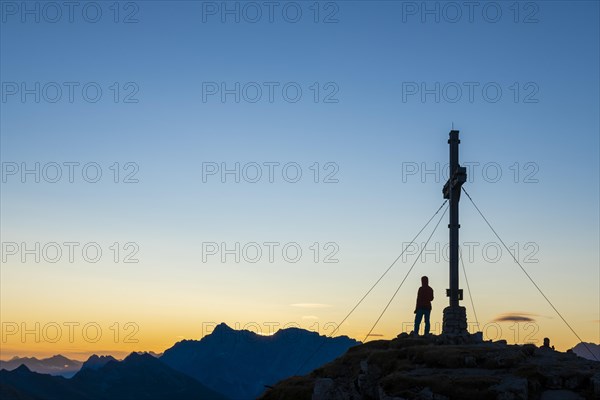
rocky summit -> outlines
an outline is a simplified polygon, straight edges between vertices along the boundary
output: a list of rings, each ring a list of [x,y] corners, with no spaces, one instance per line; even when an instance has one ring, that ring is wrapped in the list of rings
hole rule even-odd
[[[537,399],[546,400],[600,399],[600,362],[583,359],[570,351],[566,353],[555,351],[548,347],[538,347],[533,344],[509,345],[504,341],[484,341],[474,335],[458,340],[449,340],[441,336],[415,337],[402,333],[397,339],[372,341],[349,349],[344,355],[305,376],[292,377],[281,382],[262,396],[263,400],[301,399],[322,400],[352,400],[356,399],[383,400],[421,399],[436,400],[485,400]]]

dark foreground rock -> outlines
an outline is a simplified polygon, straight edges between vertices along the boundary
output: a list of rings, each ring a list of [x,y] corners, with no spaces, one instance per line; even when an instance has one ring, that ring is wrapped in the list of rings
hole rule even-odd
[[[543,400],[600,399],[600,362],[585,360],[572,353],[564,353],[533,345],[508,345],[504,342],[483,342],[476,340],[466,340],[459,344],[452,343],[438,336],[431,336],[426,338],[401,335],[398,339],[374,341],[349,349],[345,355],[305,376],[286,379],[265,393],[260,399],[267,400],[296,399],[327,400],[367,399],[380,400],[424,399],[433,400],[484,400],[539,399]]]

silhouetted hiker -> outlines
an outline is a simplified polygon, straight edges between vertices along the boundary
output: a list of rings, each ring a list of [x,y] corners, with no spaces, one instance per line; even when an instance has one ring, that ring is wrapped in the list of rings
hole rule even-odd
[[[424,333],[425,335],[429,334],[430,328],[430,322],[431,302],[434,298],[433,290],[428,284],[428,277],[424,275],[421,279],[422,285],[418,290],[415,313],[415,319],[413,335],[418,335],[420,324],[424,315],[425,319],[425,329]]]

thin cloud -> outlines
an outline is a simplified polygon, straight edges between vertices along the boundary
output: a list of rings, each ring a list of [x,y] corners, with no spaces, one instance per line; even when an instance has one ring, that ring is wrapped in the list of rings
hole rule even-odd
[[[372,333],[367,336],[372,337],[382,337],[385,335],[376,333]]]
[[[523,312],[513,312],[509,313],[504,313],[497,316],[493,321],[496,322],[535,322],[536,319],[533,317],[539,317],[539,315],[531,313]]]
[[[307,319],[314,320],[318,319],[318,317],[313,315],[306,315],[301,317],[303,318],[301,319]]]
[[[332,306],[328,304],[316,303],[293,303],[295,304],[290,304],[291,307],[306,308],[327,308]]]
[[[516,315],[507,315],[503,316],[500,316],[493,321],[498,322],[508,322],[506,321],[515,322],[533,322],[536,320],[529,317]]]

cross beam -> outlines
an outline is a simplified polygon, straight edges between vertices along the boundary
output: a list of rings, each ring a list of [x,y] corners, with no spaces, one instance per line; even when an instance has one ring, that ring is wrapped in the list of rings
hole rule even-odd
[[[459,203],[462,184],[466,182],[466,168],[459,165],[459,130],[450,130],[448,143],[450,148],[449,178],[442,190],[444,199],[449,199],[449,259],[450,281],[450,287],[447,291],[447,296],[449,297],[450,307],[459,307],[459,301],[463,299],[463,294],[462,289],[459,289],[459,230],[460,226],[459,221]]]

